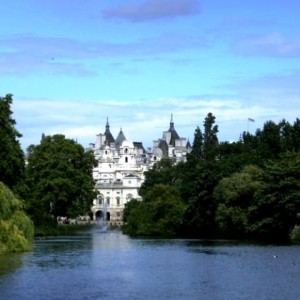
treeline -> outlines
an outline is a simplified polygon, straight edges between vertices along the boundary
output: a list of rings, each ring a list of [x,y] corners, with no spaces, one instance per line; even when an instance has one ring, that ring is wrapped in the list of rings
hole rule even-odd
[[[124,232],[134,235],[179,236],[209,238],[230,238],[277,239],[300,238],[300,119],[291,124],[284,120],[277,124],[270,120],[253,135],[248,132],[242,134],[239,141],[232,143],[226,142],[220,143],[218,139],[218,129],[214,115],[210,112],[203,121],[203,129],[196,127],[192,150],[189,154],[185,163],[174,164],[170,158],[164,158],[145,174],[146,178],[140,190],[143,201],[134,200],[126,204],[124,212]],[[76,217],[81,214],[88,214],[93,201],[96,197],[92,175],[92,170],[96,163],[93,153],[85,151],[83,147],[74,140],[67,139],[62,135],[42,136],[40,144],[28,146],[25,158],[18,139],[22,136],[15,128],[16,122],[13,118],[11,109],[12,95],[0,96],[0,180],[4,185],[0,184],[0,251],[15,251],[26,250],[32,238],[34,223],[35,231],[56,227],[56,216]]]
[[[290,238],[299,238],[300,208],[300,122],[299,118],[292,124],[284,120],[277,124],[273,121],[269,121],[253,135],[248,132],[242,134],[239,141],[231,143],[218,141],[218,127],[215,123],[215,116],[209,112],[203,123],[203,130],[198,126],[195,131],[192,152],[188,155],[186,163],[174,164],[171,159],[165,158],[160,161],[150,170],[146,172],[146,178],[140,190],[143,201],[133,200],[126,205],[124,213],[125,224],[124,232],[135,235],[178,236],[206,238],[230,238],[276,240],[286,240]]]
[[[15,128],[16,122],[13,118],[11,108],[13,97],[9,94],[4,97],[0,97],[0,252],[27,251],[34,235],[55,232],[57,224],[56,216],[78,217],[78,215],[90,213],[90,208],[95,197],[94,184],[92,176],[92,170],[96,163],[93,152],[86,152],[84,148],[74,140],[66,139],[64,135],[42,136],[40,144],[29,146],[25,155],[19,143],[22,134]]]
[[[16,197],[11,190],[17,185],[24,173],[25,167],[25,163],[23,151],[21,149],[18,139],[22,136],[15,128],[16,123],[12,116],[12,112],[10,108],[12,101],[12,95],[8,95],[2,99],[0,96],[0,253],[26,251],[31,249],[33,237],[33,223],[24,211],[25,207],[22,201]]]

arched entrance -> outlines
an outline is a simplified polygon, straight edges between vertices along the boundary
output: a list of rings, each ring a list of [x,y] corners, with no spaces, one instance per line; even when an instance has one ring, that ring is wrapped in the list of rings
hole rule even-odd
[[[98,212],[97,210],[95,214],[96,220],[101,220],[101,219],[105,221],[110,221],[110,212],[106,212],[106,214],[104,211],[100,210]]]

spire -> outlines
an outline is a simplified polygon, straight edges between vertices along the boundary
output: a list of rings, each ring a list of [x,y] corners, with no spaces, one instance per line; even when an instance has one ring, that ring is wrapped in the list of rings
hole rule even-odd
[[[174,125],[173,118],[173,114],[171,114],[170,128],[169,130],[174,130]]]
[[[110,131],[110,127],[108,119],[108,118],[107,116],[106,129],[104,134],[106,137],[106,143],[109,145],[115,141],[115,140]]]
[[[122,130],[122,128],[120,128],[120,131],[115,141],[115,145],[118,150],[124,140],[126,140],[126,138]]]
[[[171,114],[171,118],[169,131],[171,134],[171,136],[169,144],[175,146],[175,140],[180,139],[179,135],[178,134],[175,129],[173,119],[173,114]]]
[[[109,124],[108,118],[107,116],[106,129],[107,130],[109,130],[110,125]]]

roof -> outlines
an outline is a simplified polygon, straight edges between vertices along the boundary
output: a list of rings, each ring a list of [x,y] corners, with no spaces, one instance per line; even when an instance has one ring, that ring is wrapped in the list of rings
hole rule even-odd
[[[106,138],[105,143],[109,145],[114,142],[115,142],[115,140],[110,131],[110,126],[108,121],[108,117],[107,119],[106,125],[106,129],[104,134]]]
[[[168,146],[166,141],[164,140],[160,140],[158,145],[158,149],[159,147],[162,151],[162,155],[164,156],[168,156]]]
[[[121,128],[119,133],[115,141],[115,144],[116,148],[119,148],[124,140],[126,140],[126,138],[122,130],[122,128]]]
[[[143,154],[144,153],[146,152],[142,143],[143,142],[133,142],[135,148],[140,149],[138,150],[143,150]]]
[[[171,115],[170,127],[168,131],[169,132],[171,133],[171,137],[170,142],[169,144],[175,147],[175,140],[181,139],[180,138],[178,134],[175,129],[173,119],[173,115]]]
[[[131,173],[123,177],[126,178],[139,178],[139,176],[135,175]]]
[[[191,149],[192,147],[189,140],[188,141],[186,147],[187,149]]]

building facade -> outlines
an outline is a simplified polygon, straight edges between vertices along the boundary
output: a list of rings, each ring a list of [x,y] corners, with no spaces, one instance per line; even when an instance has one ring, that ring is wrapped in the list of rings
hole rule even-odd
[[[153,148],[145,150],[143,146],[142,142],[134,142],[127,140],[121,128],[115,140],[110,130],[110,126],[107,118],[105,133],[96,135],[96,143],[90,144],[90,150],[92,150],[98,163],[93,170],[93,178],[95,182],[95,188],[98,195],[93,204],[92,209],[93,220],[103,219],[117,225],[122,224],[123,214],[123,210],[126,203],[132,199],[142,199],[139,195],[139,189],[144,180],[144,173],[163,157],[169,156],[175,163],[186,160],[186,156],[191,150],[190,143],[184,138],[180,138],[176,131],[174,125],[172,115],[169,130],[164,132],[162,138],[153,142]]]

